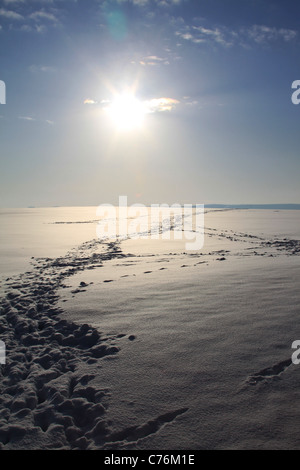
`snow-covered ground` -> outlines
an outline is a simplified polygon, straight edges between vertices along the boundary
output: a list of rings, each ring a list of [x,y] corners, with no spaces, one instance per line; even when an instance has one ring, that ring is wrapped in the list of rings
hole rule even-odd
[[[299,429],[300,416],[299,395],[300,366],[291,362],[292,342],[300,338],[299,313],[300,249],[300,211],[248,210],[206,210],[204,246],[200,250],[188,251],[184,240],[129,239],[121,241],[96,239],[96,208],[54,208],[1,211],[2,298],[0,324],[0,339],[6,343],[6,365],[1,366],[0,442],[3,449],[43,448],[176,449],[197,449],[300,448]]]

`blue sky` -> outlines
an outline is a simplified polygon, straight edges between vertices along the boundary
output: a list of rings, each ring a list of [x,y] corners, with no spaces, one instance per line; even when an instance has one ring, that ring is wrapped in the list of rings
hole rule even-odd
[[[13,207],[65,205],[94,205],[118,202],[119,195],[127,195],[130,203],[287,203],[300,203],[300,175],[299,138],[300,107],[291,103],[292,82],[300,78],[299,61],[300,39],[300,6],[299,1],[233,0],[0,0],[0,79],[6,83],[6,104],[0,104],[0,207]],[[129,90],[147,110],[142,126],[121,133],[107,112],[117,96]]]

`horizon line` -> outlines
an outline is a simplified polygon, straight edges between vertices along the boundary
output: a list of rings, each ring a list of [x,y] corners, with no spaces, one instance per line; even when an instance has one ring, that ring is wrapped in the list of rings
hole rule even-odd
[[[183,206],[188,205],[194,207],[204,206],[204,208],[212,208],[249,209],[295,209],[300,210],[300,203],[266,203],[234,204],[220,203],[196,204],[187,203],[179,205]],[[93,207],[97,207],[103,204],[94,205],[82,205],[84,206],[78,205],[40,205],[16,206],[0,207],[0,209],[27,209],[58,208]],[[154,204],[147,204],[136,202],[132,204],[138,204],[142,206],[150,207]],[[103,203],[117,207],[119,204]],[[172,203],[168,205],[172,208]],[[159,206],[164,203],[158,203]],[[129,207],[131,204],[128,204]]]

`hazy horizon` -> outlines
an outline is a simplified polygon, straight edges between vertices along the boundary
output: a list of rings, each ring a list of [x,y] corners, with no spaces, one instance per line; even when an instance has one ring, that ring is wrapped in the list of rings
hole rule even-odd
[[[292,210],[300,210],[300,204],[296,203],[292,203],[264,204],[236,204],[214,203],[207,204],[195,203],[184,203],[187,205],[191,205],[195,207],[203,205],[205,209],[206,208],[217,208],[246,209],[263,209]],[[63,205],[51,205],[46,206],[39,205],[23,206],[0,207],[0,210],[11,209],[29,209],[52,208],[77,208],[75,207],[82,208],[86,207],[89,208],[94,207],[98,207],[95,203],[90,205],[71,205],[67,206]],[[163,202],[159,203],[153,203],[153,205],[161,205],[166,204],[170,206],[170,207],[174,204],[184,206],[184,204],[179,203],[166,203]],[[132,204],[144,206],[151,207],[152,203],[146,204],[148,203],[138,202],[132,202]],[[119,205],[109,202],[101,202],[97,205],[106,204],[115,206]],[[131,205],[130,200],[127,205],[129,206]]]

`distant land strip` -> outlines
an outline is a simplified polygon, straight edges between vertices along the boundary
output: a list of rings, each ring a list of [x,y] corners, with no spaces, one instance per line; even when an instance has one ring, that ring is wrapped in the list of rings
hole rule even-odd
[[[294,204],[204,204],[205,209],[206,208],[214,208],[235,209],[263,209],[284,210],[300,210],[300,204],[296,204],[292,203]],[[196,208],[199,205],[195,205]]]
[[[295,203],[283,204],[217,204],[219,203],[211,204],[205,204],[206,203],[200,204],[192,204],[192,207],[202,207],[203,204],[204,208],[213,209],[211,208],[222,209],[261,209],[282,210],[300,210],[300,204]],[[55,208],[74,207],[78,206],[28,206],[27,208],[33,209],[38,208]],[[141,206],[151,207],[151,204],[144,204],[140,203]],[[92,206],[88,205],[87,207],[95,207],[97,206]],[[117,205],[111,204],[112,206],[117,207]],[[0,209],[9,209],[3,207]],[[170,208],[172,205],[170,203]],[[184,204],[181,205],[184,206]]]

